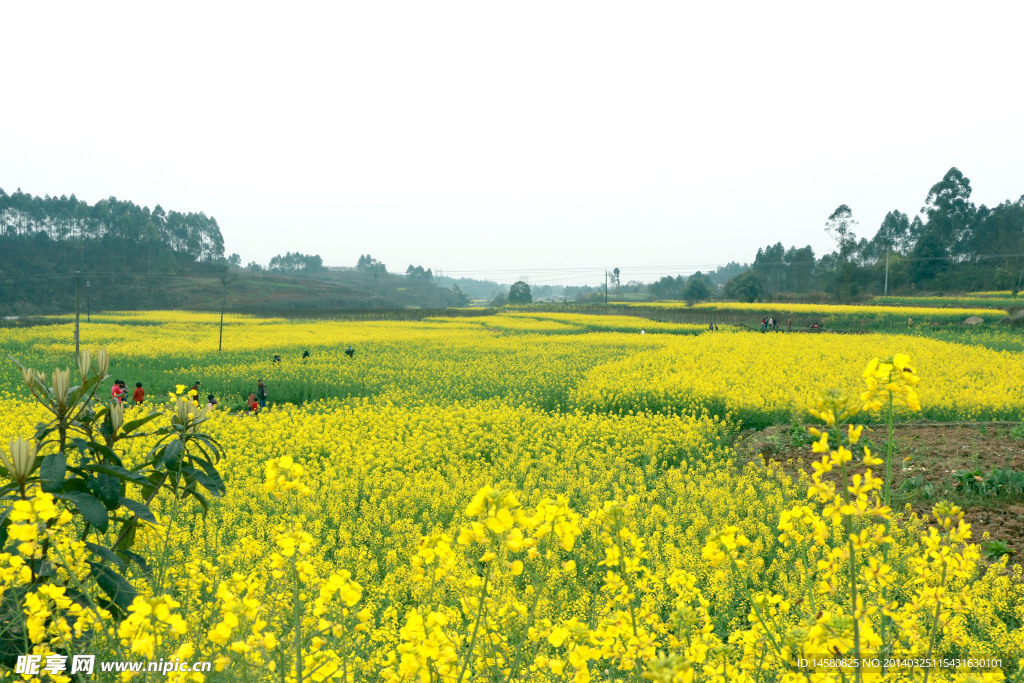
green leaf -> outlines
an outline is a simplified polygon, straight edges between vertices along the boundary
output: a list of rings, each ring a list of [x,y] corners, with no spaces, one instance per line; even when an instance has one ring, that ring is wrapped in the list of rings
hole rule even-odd
[[[125,550],[120,550],[119,552],[124,555],[130,560],[136,563],[144,573],[148,574],[152,571],[144,557],[132,552]]]
[[[103,436],[105,440],[113,441],[114,437],[114,433],[112,425],[109,419],[105,419],[100,422],[96,428],[100,435]]]
[[[188,492],[191,495],[196,498],[199,503],[203,509],[203,514],[204,516],[208,513],[209,504],[205,497],[201,494],[193,490]]]
[[[108,527],[108,521],[107,508],[95,497],[87,493],[69,492],[62,494],[57,494],[56,497],[65,499],[71,501],[85,520],[102,532],[106,531]]]
[[[150,510],[144,503],[130,499],[126,497],[121,497],[119,503],[134,513],[141,519],[156,524],[156,518]]]
[[[155,490],[163,485],[168,475],[157,471],[150,474],[146,477],[146,483],[142,485],[142,498],[148,500],[153,496]]]
[[[90,442],[90,446],[94,452],[98,453],[118,467],[124,467],[120,459],[113,450],[106,446],[106,445],[94,442]],[[112,463],[104,463],[108,465]]]
[[[226,492],[226,488],[220,474],[214,465],[202,459],[194,459],[208,475],[218,481],[222,489],[222,493]]]
[[[218,441],[206,434],[195,434],[193,439],[202,443],[209,449],[213,456],[211,459],[215,462],[219,461],[223,454],[223,448]]]
[[[109,562],[115,565],[123,572],[127,567],[126,563],[113,552],[104,546],[90,542],[86,542],[85,544],[88,549],[96,555]]]
[[[135,590],[123,577],[104,565],[94,562],[89,562],[92,574],[100,588],[107,594],[112,602],[123,611],[127,612],[128,608],[132,603],[137,594]]]
[[[83,469],[94,473],[100,473],[141,485],[145,485],[150,482],[146,477],[118,466],[101,464],[92,464],[84,467]]]
[[[168,469],[177,469],[184,451],[184,444],[180,439],[174,439],[163,448],[157,464]]]
[[[119,505],[119,501],[124,492],[124,485],[120,479],[106,474],[100,474],[90,481],[90,488],[94,494],[103,502],[107,509],[112,511],[117,509]]]
[[[55,452],[45,456],[41,465],[40,470],[41,487],[44,492],[54,493],[60,491],[66,472],[66,457],[64,453],[60,452]]]
[[[160,416],[162,414],[158,412],[153,412],[148,415],[138,419],[127,422],[122,425],[122,433],[126,435],[143,426],[152,420]]]
[[[181,470],[187,476],[194,480],[210,491],[211,494],[218,497],[222,495],[227,491],[218,474],[212,477],[192,467],[186,467]]]
[[[81,492],[88,493],[87,481],[84,475],[74,478],[66,479],[62,489],[62,493]],[[71,467],[68,469],[74,471]]]
[[[114,546],[114,550],[120,553],[125,553],[127,548],[132,547],[134,543],[138,526],[136,518],[133,518],[123,523],[117,544]]]
[[[13,508],[4,508],[0,513],[0,548],[4,547],[7,543],[9,523],[8,520]]]

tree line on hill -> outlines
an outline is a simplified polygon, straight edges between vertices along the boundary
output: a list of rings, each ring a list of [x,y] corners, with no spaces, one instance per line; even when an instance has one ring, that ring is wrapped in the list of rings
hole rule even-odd
[[[781,242],[759,249],[748,272],[730,287],[735,298],[743,298],[824,292],[842,300],[866,294],[912,294],[926,292],[963,292],[981,290],[1010,290],[1016,293],[1024,286],[1024,195],[1015,201],[1007,200],[992,208],[971,202],[971,181],[954,166],[929,190],[919,214],[912,216],[898,210],[889,211],[871,237],[858,234],[858,225],[851,208],[843,203],[825,221],[824,228],[836,244],[835,250],[817,258],[811,246],[785,248]]]
[[[889,211],[871,238],[858,234],[859,225],[849,205],[840,205],[825,219],[823,227],[836,244],[835,250],[818,257],[811,246],[785,246],[780,242],[759,248],[751,264],[729,264],[709,274],[699,272],[689,276],[665,276],[650,285],[635,283],[619,287],[615,276],[611,292],[617,297],[699,301],[717,296],[744,301],[789,297],[844,300],[871,295],[967,292],[981,290],[1009,290],[1015,294],[1024,288],[1024,196],[991,207],[975,205],[970,199],[972,191],[969,179],[954,166],[928,192],[920,212],[912,217],[900,210]],[[595,301],[604,297],[604,290],[598,287],[579,292],[576,300]]]
[[[411,265],[404,275],[388,273],[384,264],[364,254],[354,268],[325,267],[321,256],[290,252],[273,257],[266,267],[252,262],[243,268],[239,255],[224,256],[224,240],[216,220],[202,213],[166,211],[159,205],[152,209],[112,197],[90,205],[74,196],[42,197],[24,193],[19,189],[10,195],[0,188],[0,315],[31,315],[75,311],[76,289],[80,311],[180,308],[203,310],[225,308],[238,311],[424,307],[440,308],[465,305],[469,300],[457,287],[445,288],[434,281],[432,269]]]
[[[173,305],[165,281],[172,276],[211,274],[222,268],[224,241],[215,219],[202,213],[166,211],[159,205],[152,209],[112,197],[90,205],[74,196],[40,197],[17,191],[9,195],[0,188],[0,312],[6,314],[59,312],[73,310],[75,291],[71,277],[77,270],[87,274],[89,297],[109,308],[163,307]]]

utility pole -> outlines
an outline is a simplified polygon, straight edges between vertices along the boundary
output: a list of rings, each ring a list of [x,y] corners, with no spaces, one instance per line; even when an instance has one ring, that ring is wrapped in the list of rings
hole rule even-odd
[[[606,268],[605,275],[605,293],[604,291],[605,297],[605,315],[608,315],[608,272]]]
[[[887,296],[888,277],[889,271],[889,253],[887,250],[886,261],[885,279],[884,288],[884,296]]]
[[[221,352],[222,350],[223,332],[224,312],[226,297],[226,281],[222,281],[223,288],[222,293],[222,304],[220,314],[220,327],[219,334],[218,351]]]
[[[891,243],[891,229],[887,229],[886,245],[887,247],[886,260],[886,264],[884,288],[884,296],[887,296],[888,279],[889,269],[889,259],[891,251],[892,244]]]
[[[224,314],[226,305],[226,293],[229,280],[229,276],[222,276],[222,302],[220,314],[220,323],[218,347],[218,352],[222,351]]]
[[[76,307],[75,330],[74,336],[75,340],[75,349],[76,359],[80,354],[80,326],[79,297],[80,271],[75,271],[76,295]]]
[[[87,292],[87,322],[91,322],[91,282],[87,280],[85,287]]]

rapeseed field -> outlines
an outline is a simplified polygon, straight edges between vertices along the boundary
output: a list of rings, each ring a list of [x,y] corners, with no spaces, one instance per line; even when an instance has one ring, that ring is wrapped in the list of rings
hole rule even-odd
[[[402,322],[298,322],[227,316],[221,353],[216,316],[175,313],[94,316],[81,338],[90,355],[76,360],[68,323],[6,331],[0,347],[37,372],[4,366],[0,391],[0,438],[8,507],[0,565],[0,666],[14,667],[17,655],[72,656],[212,663],[210,671],[123,672],[118,680],[247,681],[703,681],[1020,680],[1024,666],[1024,575],[1011,559],[984,560],[959,507],[940,502],[926,519],[892,507],[888,485],[894,455],[869,446],[860,425],[895,419],[1021,419],[1022,354],[914,336],[766,334],[564,314],[524,314]],[[818,422],[806,454],[814,475],[795,480],[773,464],[741,462],[733,445],[739,428],[797,419]],[[66,481],[82,475],[82,489],[55,486],[55,453],[66,434],[36,428],[72,410],[86,385],[98,387],[95,405],[68,423]],[[110,379],[144,382],[150,397],[140,406],[109,406]],[[115,461],[127,471],[160,475],[174,487],[129,477],[111,502],[104,487]],[[269,408],[253,415],[242,403],[259,378],[267,381]],[[90,498],[106,503],[114,522],[91,523]],[[74,680],[58,674],[13,674],[15,680]],[[193,456],[217,469],[189,465]],[[207,390],[221,401],[207,409]],[[201,379],[201,396],[187,389]]]

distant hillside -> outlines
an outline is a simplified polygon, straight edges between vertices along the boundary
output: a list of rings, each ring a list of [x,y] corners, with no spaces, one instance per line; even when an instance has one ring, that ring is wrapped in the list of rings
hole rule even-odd
[[[79,310],[179,309],[219,310],[223,303],[228,310],[243,312],[323,310],[388,309],[412,307],[435,308],[464,305],[469,300],[456,289],[444,289],[434,282],[429,270],[417,268],[404,275],[389,273],[375,260],[369,269],[323,267],[320,257],[289,253],[274,258],[267,269],[255,264],[241,269],[237,255],[225,260],[223,238],[216,220],[201,213],[168,212],[158,205],[153,210],[111,197],[91,205],[74,197],[36,197],[19,191],[9,195],[0,188],[0,316],[29,315],[75,311],[76,277],[78,273]]]

